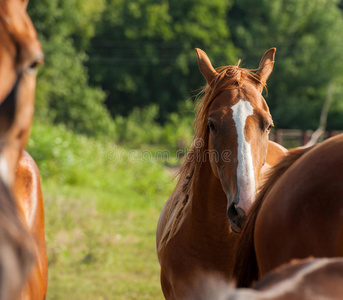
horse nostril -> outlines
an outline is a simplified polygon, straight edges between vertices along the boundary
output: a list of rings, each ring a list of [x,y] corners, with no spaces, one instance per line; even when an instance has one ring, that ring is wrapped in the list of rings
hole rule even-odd
[[[229,206],[227,213],[228,217],[230,222],[231,228],[234,232],[239,233],[243,227],[247,218],[245,211],[242,208],[238,207],[233,203]]]
[[[238,215],[238,213],[235,207],[235,204],[234,203],[230,204],[230,205],[227,211],[228,218],[231,220],[235,219]]]
[[[247,218],[247,216],[245,212],[242,208],[238,207],[236,209],[238,216],[238,217],[242,222],[242,226],[243,226],[245,221]]]

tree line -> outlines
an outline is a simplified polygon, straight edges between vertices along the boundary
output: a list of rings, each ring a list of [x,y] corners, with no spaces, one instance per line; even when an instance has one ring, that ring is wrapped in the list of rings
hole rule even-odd
[[[196,0],[97,0],[30,0],[29,13],[36,27],[46,55],[46,65],[39,70],[37,93],[37,116],[55,123],[63,123],[72,130],[89,135],[110,134],[116,130],[114,119],[120,116],[121,120],[134,111],[154,105],[159,111],[156,120],[162,124],[167,121],[171,113],[178,113],[186,100],[194,97],[201,86],[205,83],[198,69],[194,48],[198,47],[206,51],[215,66],[234,64],[241,57],[243,67],[256,68],[263,53],[271,47],[277,47],[275,68],[268,84],[268,94],[266,98],[271,110],[276,126],[284,128],[315,129],[318,125],[321,108],[329,89],[333,86],[333,98],[328,120],[328,129],[343,129],[342,73],[343,67],[343,30],[342,1],[330,0]]]

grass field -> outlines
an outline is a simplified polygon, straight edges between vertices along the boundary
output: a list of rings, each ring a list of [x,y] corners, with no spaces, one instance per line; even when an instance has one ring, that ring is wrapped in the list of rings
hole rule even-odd
[[[74,135],[65,129],[36,124],[34,127],[28,149],[40,167],[45,205],[46,234],[49,269],[49,278],[48,299],[163,299],[159,282],[159,268],[155,248],[155,229],[160,212],[175,183],[171,181],[171,175],[162,164],[131,159],[127,150],[121,148],[122,158],[113,160],[113,146],[108,142],[101,142]]]

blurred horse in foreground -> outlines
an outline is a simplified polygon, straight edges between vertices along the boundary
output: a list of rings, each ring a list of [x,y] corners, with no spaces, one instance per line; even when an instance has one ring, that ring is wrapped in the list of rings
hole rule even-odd
[[[4,300],[23,299],[32,299],[39,300],[45,298],[47,287],[47,261],[45,243],[43,203],[38,170],[32,158],[24,151],[29,135],[33,117],[36,80],[36,66],[43,62],[43,52],[34,27],[26,11],[28,0],[0,0],[0,141],[0,299]]]
[[[235,66],[228,66],[215,70],[205,52],[196,48],[200,70],[207,82],[194,124],[195,128],[194,145],[188,153],[180,172],[176,187],[162,210],[157,228],[157,251],[161,269],[161,283],[164,296],[168,299],[182,299],[186,287],[193,278],[195,270],[203,270],[217,272],[230,279],[234,261],[235,245],[242,227],[259,186],[264,167],[276,165],[287,151],[282,147],[268,140],[270,129],[274,125],[268,106],[261,93],[273,68],[276,48],[272,48],[265,53],[256,72],[238,67],[239,63]]]
[[[310,148],[293,150],[272,170],[267,181],[258,196],[252,208],[238,246],[234,276],[239,287],[249,287],[253,281],[264,276],[268,272],[282,264],[286,263],[293,259],[299,259],[311,256],[316,257],[334,257],[343,256],[343,137],[342,133]]]
[[[343,293],[343,258],[322,258],[312,259],[294,260],[287,264],[281,266],[271,272],[255,285],[253,289],[249,289],[245,288],[235,289],[233,284],[229,284],[222,280],[211,276],[203,277],[197,282],[196,289],[189,290],[189,293],[185,299],[190,300],[254,300],[312,300],[316,299],[335,300],[341,300]]]

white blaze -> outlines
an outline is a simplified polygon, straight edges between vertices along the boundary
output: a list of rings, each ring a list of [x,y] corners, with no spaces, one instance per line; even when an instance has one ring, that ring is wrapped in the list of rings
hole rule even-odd
[[[255,195],[255,183],[253,162],[252,158],[251,149],[251,145],[247,141],[245,137],[245,129],[246,121],[249,116],[253,115],[253,108],[249,102],[242,99],[232,107],[233,113],[233,119],[235,123],[238,137],[238,146],[237,157],[238,161],[237,172],[237,179],[239,202],[235,204],[246,212],[248,211],[254,199]]]

